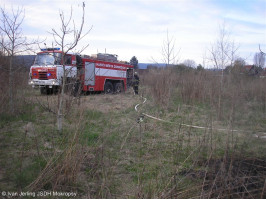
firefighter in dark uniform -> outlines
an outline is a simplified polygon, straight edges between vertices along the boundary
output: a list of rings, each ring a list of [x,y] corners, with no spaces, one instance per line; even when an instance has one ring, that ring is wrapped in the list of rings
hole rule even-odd
[[[81,82],[80,77],[82,73],[82,59],[80,55],[77,55],[76,57],[77,73],[76,79],[74,85],[74,89],[73,94],[75,97],[80,95],[81,93]]]
[[[137,73],[138,72],[135,72],[134,77],[133,84],[134,94],[137,95],[138,95],[138,91],[139,81],[139,77]]]

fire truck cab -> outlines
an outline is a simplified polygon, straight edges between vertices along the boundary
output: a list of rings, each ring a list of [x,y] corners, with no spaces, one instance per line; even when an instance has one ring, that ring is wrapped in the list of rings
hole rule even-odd
[[[48,49],[43,49],[37,54],[33,65],[30,69],[29,80],[29,84],[35,87],[39,87],[42,94],[56,93],[59,89],[62,84],[64,73],[63,68],[62,51],[58,48],[46,48]],[[67,82],[69,82],[76,79],[77,74],[76,59],[76,55],[72,54],[66,54],[64,57],[65,61],[64,63],[66,72]]]

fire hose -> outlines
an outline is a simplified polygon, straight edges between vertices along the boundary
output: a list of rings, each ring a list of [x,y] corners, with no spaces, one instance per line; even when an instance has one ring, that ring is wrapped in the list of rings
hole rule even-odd
[[[201,126],[191,125],[182,123],[178,125],[182,126],[199,129],[212,130],[223,131],[240,132],[253,132],[251,131],[240,130],[230,129],[217,128]],[[146,117],[147,117],[154,120],[160,121],[166,123],[172,124],[176,124],[176,122],[173,122],[166,120],[150,115],[146,113],[141,113],[137,120],[138,124],[139,123],[143,122],[145,116]],[[138,107],[140,104],[145,104],[147,100],[147,98],[141,96],[141,98],[143,98],[144,99],[142,103],[137,104],[135,107],[135,111],[138,112],[139,112]],[[260,138],[257,134],[253,134],[254,137]],[[262,136],[261,138],[266,138],[266,136]],[[262,133],[265,135],[266,135],[266,133]]]

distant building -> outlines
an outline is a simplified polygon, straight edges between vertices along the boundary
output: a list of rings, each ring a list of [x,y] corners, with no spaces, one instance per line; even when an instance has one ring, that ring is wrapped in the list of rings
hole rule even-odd
[[[260,78],[266,78],[266,68],[264,68],[260,74]]]
[[[262,68],[258,67],[257,67],[254,65],[245,65],[243,70],[242,73],[253,76],[260,75],[261,71],[262,73]]]

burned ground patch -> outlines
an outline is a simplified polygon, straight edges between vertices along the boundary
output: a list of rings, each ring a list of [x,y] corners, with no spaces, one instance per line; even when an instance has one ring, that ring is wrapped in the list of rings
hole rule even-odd
[[[186,176],[188,179],[195,180],[202,180],[202,183],[200,187],[196,187],[202,191],[195,196],[202,198],[262,198],[266,199],[266,159],[250,158],[231,158],[225,159],[212,159],[198,162],[200,169],[205,168],[205,170],[185,170],[181,171],[178,175]]]

